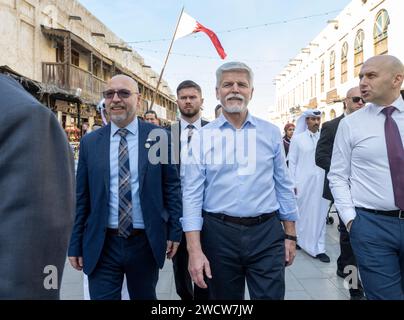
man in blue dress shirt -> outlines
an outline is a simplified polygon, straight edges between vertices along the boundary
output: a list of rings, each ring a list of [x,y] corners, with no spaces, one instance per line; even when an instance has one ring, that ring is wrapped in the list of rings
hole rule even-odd
[[[216,73],[216,94],[222,106],[223,112],[218,118],[198,131],[191,143],[190,162],[186,169],[183,185],[183,217],[181,221],[186,236],[189,255],[189,270],[193,281],[201,288],[209,288],[210,299],[228,299],[243,300],[246,280],[251,299],[283,299],[285,292],[285,266],[292,264],[295,255],[296,241],[295,224],[297,209],[292,183],[288,175],[282,150],[283,146],[280,130],[269,122],[256,118],[249,113],[247,107],[253,93],[253,72],[246,64],[238,62],[230,62],[220,66]]]

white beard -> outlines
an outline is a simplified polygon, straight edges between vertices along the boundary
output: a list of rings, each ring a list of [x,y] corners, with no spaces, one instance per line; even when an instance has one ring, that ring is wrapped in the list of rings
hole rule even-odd
[[[225,101],[226,103],[228,99],[232,97],[236,97],[241,99],[243,100],[238,103],[230,105],[232,106],[222,103],[222,106],[224,110],[228,113],[241,113],[247,110],[247,106],[246,102],[243,96],[239,95],[229,94],[231,95],[226,96]]]

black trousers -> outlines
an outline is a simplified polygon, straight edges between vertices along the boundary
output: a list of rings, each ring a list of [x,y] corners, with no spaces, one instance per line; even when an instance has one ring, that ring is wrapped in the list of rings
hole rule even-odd
[[[173,258],[173,267],[175,284],[177,293],[180,298],[185,301],[198,300],[209,300],[208,290],[200,288],[196,285],[193,285],[188,269],[188,256],[186,240],[185,234],[183,233],[181,241],[176,254]]]
[[[285,258],[284,231],[280,222],[276,215],[262,223],[250,226],[241,225],[224,221],[213,214],[205,214],[201,236],[201,242],[203,251],[209,261],[212,273],[212,279],[207,280],[210,300],[243,300],[245,292],[245,283],[247,283],[251,299],[270,299],[283,300],[285,292]]]
[[[339,271],[343,273],[346,266],[355,266],[357,269],[357,264],[356,260],[351,244],[350,240],[350,236],[348,232],[344,223],[338,215],[339,221],[338,229],[340,236],[340,255],[337,260],[337,267]],[[358,289],[349,289],[351,295],[363,295],[363,289],[360,281],[358,278]]]

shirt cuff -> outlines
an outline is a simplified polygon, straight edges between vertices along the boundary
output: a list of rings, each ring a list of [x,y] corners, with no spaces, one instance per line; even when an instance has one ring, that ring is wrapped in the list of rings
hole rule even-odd
[[[203,218],[201,217],[191,217],[187,218],[185,217],[179,219],[182,225],[182,228],[184,232],[197,231],[201,231],[203,223]]]
[[[344,223],[346,227],[348,223],[349,222],[355,219],[356,215],[356,212],[354,208],[348,208],[350,209],[346,209],[342,212],[339,212],[341,219]]]
[[[294,212],[286,214],[281,214],[279,210],[278,212],[278,216],[279,220],[284,221],[296,221],[297,219],[297,212]]]

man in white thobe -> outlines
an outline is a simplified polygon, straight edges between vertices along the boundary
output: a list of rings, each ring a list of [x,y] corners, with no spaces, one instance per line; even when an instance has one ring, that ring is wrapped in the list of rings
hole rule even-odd
[[[295,132],[291,142],[288,157],[290,174],[294,183],[298,206],[299,215],[296,224],[298,239],[298,245],[309,254],[323,262],[330,262],[330,259],[325,252],[325,242],[326,220],[328,209],[329,201],[322,198],[323,185],[324,181],[324,170],[316,166],[315,159],[315,152],[317,143],[319,139],[319,128],[321,120],[321,111],[311,109],[304,112],[298,120]]]

